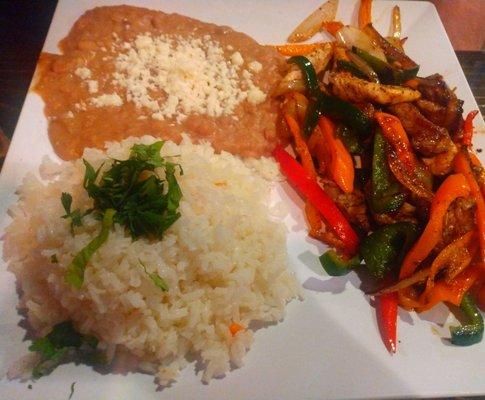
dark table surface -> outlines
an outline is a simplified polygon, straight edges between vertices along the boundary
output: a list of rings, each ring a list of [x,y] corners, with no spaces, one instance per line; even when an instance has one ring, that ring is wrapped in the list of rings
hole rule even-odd
[[[38,56],[42,48],[57,2],[52,0],[0,0],[0,52],[0,132],[3,131],[7,138],[11,138],[15,128],[35,67]],[[483,80],[483,74],[485,70],[485,52],[466,52],[458,51],[456,53],[483,115],[485,110],[485,84]],[[0,140],[0,158],[1,154],[2,143]]]

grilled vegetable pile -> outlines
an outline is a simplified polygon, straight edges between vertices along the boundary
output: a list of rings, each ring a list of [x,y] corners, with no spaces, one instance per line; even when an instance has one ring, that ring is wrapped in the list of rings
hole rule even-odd
[[[362,0],[359,12],[359,27],[347,26],[335,20],[338,1],[331,0],[325,3],[297,27],[289,38],[290,43],[276,47],[282,54],[288,56],[289,70],[274,94],[282,99],[282,116],[293,139],[296,160],[285,149],[277,148],[274,154],[288,180],[306,200],[305,211],[310,235],[333,248],[319,258],[328,275],[341,276],[357,268],[365,269],[375,280],[378,317],[384,342],[389,351],[396,352],[397,305],[409,310],[425,311],[442,302],[460,307],[470,324],[451,328],[451,343],[463,346],[480,342],[483,334],[483,319],[473,299],[485,300],[485,171],[472,149],[473,119],[477,112],[463,116],[463,103],[447,85],[440,74],[419,78],[419,65],[404,53],[399,7],[394,7],[392,14],[392,36],[385,38],[371,24],[371,1]],[[335,41],[306,44],[293,43],[309,39],[322,28],[335,36]]]

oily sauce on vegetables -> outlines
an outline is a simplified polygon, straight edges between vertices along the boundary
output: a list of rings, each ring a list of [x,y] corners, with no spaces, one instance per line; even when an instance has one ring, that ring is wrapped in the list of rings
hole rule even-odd
[[[483,335],[483,320],[474,303],[474,298],[483,299],[485,291],[485,203],[484,170],[471,148],[475,111],[463,116],[463,103],[447,85],[440,74],[418,77],[419,65],[404,53],[399,8],[394,7],[392,17],[392,37],[384,38],[372,25],[371,0],[362,0],[359,9],[359,27],[346,26],[339,21],[311,20],[320,30],[323,26],[337,41],[314,43],[310,46],[289,44],[276,47],[285,55],[289,55],[290,71],[277,88],[282,100],[282,113],[293,137],[296,159],[274,152],[283,173],[306,200],[305,211],[309,235],[334,248],[320,256],[320,262],[329,276],[340,276],[360,267],[374,280],[378,319],[383,342],[390,353],[397,350],[397,307],[423,312],[443,302],[462,308],[470,323],[450,329],[451,342],[456,345],[469,345],[479,342]],[[318,197],[313,194],[319,187],[323,194]],[[327,1],[319,10],[332,5]]]

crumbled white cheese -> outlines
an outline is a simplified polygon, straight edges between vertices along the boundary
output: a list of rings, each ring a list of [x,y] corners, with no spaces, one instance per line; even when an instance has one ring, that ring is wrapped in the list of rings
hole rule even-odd
[[[248,70],[243,70],[242,73],[243,78],[247,81],[250,81],[252,77],[251,71],[250,73]]]
[[[252,86],[249,90],[247,100],[252,104],[259,104],[265,101],[266,97],[266,94],[257,87],[256,86]]]
[[[76,110],[86,110],[86,104],[83,102],[79,103],[75,103],[74,106]]]
[[[248,64],[248,66],[250,71],[257,73],[261,71],[262,69],[262,65],[260,62],[256,61],[253,61]]]
[[[91,70],[85,67],[79,67],[74,71],[75,75],[76,75],[82,79],[89,79],[91,76]]]
[[[243,65],[244,61],[244,60],[240,53],[238,52],[234,52],[231,56],[231,62],[235,65],[239,66]]]
[[[88,86],[88,90],[90,94],[92,94],[97,93],[99,88],[98,83],[98,81],[94,80],[87,80],[86,82]]]
[[[222,47],[208,35],[199,38],[163,35],[154,37],[149,34],[141,34],[132,42],[121,43],[110,49],[118,53],[115,64],[115,71],[112,75],[111,83],[125,90],[124,96],[128,102],[132,102],[139,108],[146,108],[153,119],[174,118],[179,122],[184,120],[188,114],[203,114],[215,117],[232,114],[238,104],[247,99],[256,105],[265,95],[251,80],[251,74],[246,70],[240,70],[244,60],[239,52],[234,52],[228,61],[225,57]]]
[[[68,118],[73,118],[74,116],[73,112],[72,111],[68,111],[67,113],[66,111],[65,117]]]
[[[119,95],[115,93],[111,94],[103,94],[97,97],[93,98],[91,98],[91,102],[94,106],[99,108],[100,107],[115,106],[115,107],[123,105],[123,101]]]
[[[234,50],[234,47],[231,45],[227,45],[226,48],[227,50],[232,51]]]

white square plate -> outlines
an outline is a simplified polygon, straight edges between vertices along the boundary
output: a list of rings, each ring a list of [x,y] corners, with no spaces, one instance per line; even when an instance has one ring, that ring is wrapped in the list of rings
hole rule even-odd
[[[193,364],[185,369],[176,383],[158,393],[151,376],[135,373],[124,375],[113,373],[102,375],[85,366],[63,365],[28,389],[27,383],[9,382],[3,377],[0,381],[0,399],[68,399],[72,382],[76,382],[73,399],[284,399],[371,398],[417,396],[441,396],[485,394],[485,341],[472,347],[454,347],[436,333],[437,329],[445,333],[450,323],[447,307],[438,307],[421,316],[400,311],[398,353],[390,356],[381,341],[376,322],[374,309],[369,305],[369,300],[358,288],[360,282],[355,274],[339,278],[327,277],[319,265],[317,256],[323,252],[324,246],[308,238],[300,204],[294,205],[283,188],[277,193],[290,204],[291,212],[286,221],[289,228],[288,249],[291,266],[305,289],[306,300],[290,302],[285,322],[256,332],[254,345],[246,357],[244,366],[231,372],[224,378],[202,384]],[[206,21],[229,26],[250,35],[261,43],[282,43],[297,24],[320,4],[322,0],[297,1],[217,0],[180,1],[158,0],[122,1],[125,3],[183,14]],[[388,34],[391,9],[397,3],[401,9],[407,54],[421,65],[420,76],[441,72],[451,87],[457,87],[457,96],[465,101],[465,112],[478,108],[434,7],[429,2],[396,1],[374,1],[373,20],[380,33]],[[27,171],[36,171],[44,154],[56,159],[49,142],[42,101],[35,93],[28,93],[0,179],[0,233],[10,221],[6,213],[8,206],[16,200],[14,191]],[[13,275],[7,272],[5,263],[0,262],[0,377],[4,375],[10,365],[27,351],[30,342],[22,340],[26,331],[18,325],[21,319],[16,309],[18,299]],[[65,36],[76,19],[86,10],[95,6],[119,3],[107,0],[72,0],[59,2],[43,50],[57,53],[57,42]],[[338,20],[356,23],[358,1],[340,0]],[[476,147],[485,147],[485,138],[482,133],[475,138]],[[483,131],[483,120],[476,117],[475,125]]]

